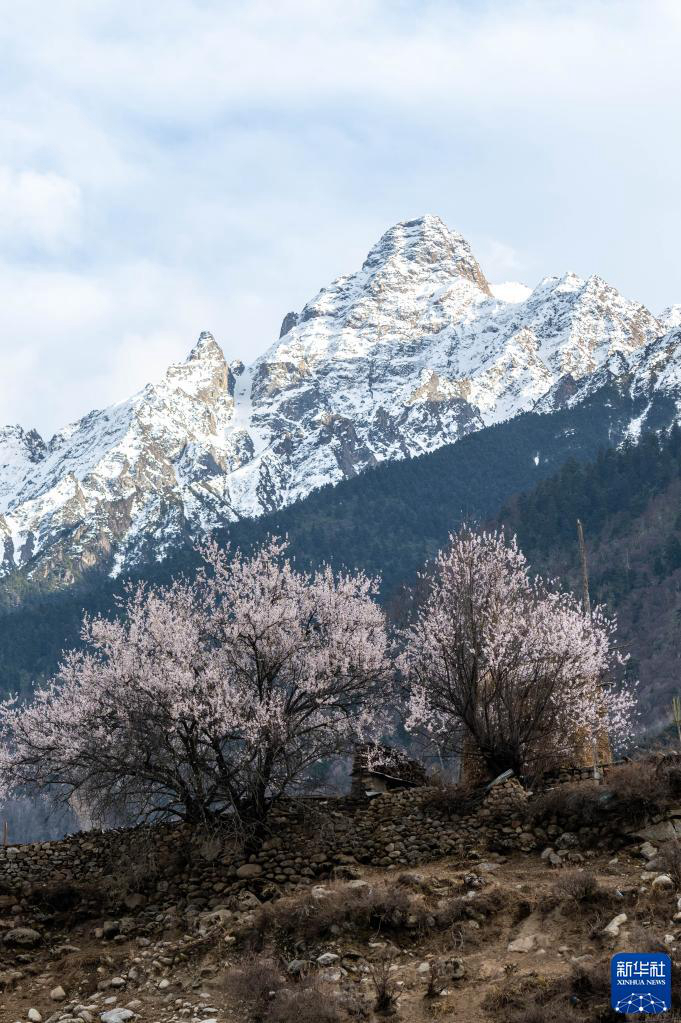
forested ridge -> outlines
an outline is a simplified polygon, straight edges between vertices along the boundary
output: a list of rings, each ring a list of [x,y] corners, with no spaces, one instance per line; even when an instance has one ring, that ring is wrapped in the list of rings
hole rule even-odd
[[[629,671],[641,674],[647,717],[658,717],[655,701],[666,701],[676,685],[674,645],[681,609],[677,615],[681,538],[678,508],[681,442],[676,428],[665,442],[650,434],[616,451],[611,445],[622,440],[620,424],[636,412],[619,394],[598,394],[591,403],[549,415],[526,414],[421,457],[384,464],[340,485],[323,487],[302,501],[261,519],[243,521],[218,534],[219,543],[250,550],[271,534],[288,538],[290,554],[302,569],[325,563],[382,576],[381,599],[390,606],[461,522],[506,524],[518,537],[534,566],[576,584],[575,519],[584,520],[590,553],[593,597],[619,612],[623,642],[633,653]],[[70,590],[42,590],[23,574],[13,577],[3,586],[0,625],[0,685],[4,691],[28,691],[32,682],[53,672],[63,649],[78,644],[82,612],[111,614],[128,581],[164,582],[180,572],[191,574],[199,560],[194,550],[186,546],[161,563],[149,560],[135,575],[112,580],[104,573],[92,573]]]
[[[642,719],[651,726],[667,724],[671,699],[681,688],[679,677],[679,642],[681,635],[681,431],[676,425],[668,435],[644,434],[637,443],[602,451],[593,463],[581,464],[571,459],[555,475],[508,502],[495,523],[518,535],[519,543],[537,571],[558,576],[567,587],[580,587],[579,562],[577,555],[576,519],[583,521],[587,544],[591,598],[617,614],[621,646],[631,656],[626,670],[631,678],[639,678]]]
[[[549,415],[526,414],[469,436],[458,442],[417,458],[383,464],[351,480],[322,488],[303,500],[269,516],[241,522],[218,534],[219,542],[248,550],[272,534],[288,538],[290,554],[301,568],[311,568],[325,562],[336,568],[362,569],[382,578],[381,599],[388,602],[404,583],[409,583],[426,560],[433,556],[461,521],[480,521],[495,515],[507,498],[555,472],[569,457],[579,461],[593,458],[601,447],[620,437],[618,424],[623,417],[622,400],[615,394],[609,402],[599,395],[591,403]],[[199,559],[189,546],[160,563],[150,559],[134,576],[112,580],[103,572],[93,572],[70,589],[50,590],[20,572],[9,578],[0,592],[0,690],[27,691],[32,681],[54,671],[63,648],[78,644],[81,614],[110,613],[129,579],[141,578],[162,583],[181,571],[192,573]]]

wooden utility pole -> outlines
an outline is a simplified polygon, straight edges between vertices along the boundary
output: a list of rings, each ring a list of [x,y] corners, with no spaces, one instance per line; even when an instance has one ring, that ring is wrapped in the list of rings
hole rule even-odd
[[[5,848],[8,844],[8,821],[4,819],[3,824],[3,845]]]
[[[586,549],[582,524],[580,519],[577,519],[577,532],[581,566],[582,584],[582,601],[585,614],[591,618],[591,608],[589,590],[588,566]],[[592,735],[593,775],[596,781],[601,780],[601,774],[598,761],[598,743],[596,735]]]
[[[586,614],[590,617],[591,613],[591,609],[589,591],[589,584],[587,558],[583,529],[581,520],[577,519],[577,531],[581,564],[582,582],[582,593],[583,607]]]
[[[681,747],[681,697],[677,696],[672,697],[672,716],[677,729],[679,744]]]

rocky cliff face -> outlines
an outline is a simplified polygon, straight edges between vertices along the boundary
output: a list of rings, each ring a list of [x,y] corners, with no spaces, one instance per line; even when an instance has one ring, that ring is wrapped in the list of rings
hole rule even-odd
[[[0,561],[5,575],[21,567],[69,583],[81,569],[100,563],[115,572],[148,556],[162,558],[170,546],[245,516],[255,516],[303,497],[316,487],[354,475],[381,461],[429,452],[470,432],[538,406],[547,410],[593,392],[603,381],[635,375],[651,387],[666,387],[679,365],[677,331],[663,337],[678,309],[666,310],[664,323],[595,276],[585,281],[572,274],[544,279],[532,292],[517,285],[490,286],[465,240],[432,215],[395,225],[376,243],[359,271],[333,281],[299,312],[287,314],[277,342],[249,367],[227,360],[212,335],[203,332],[187,360],[126,402],[94,412],[45,442],[17,426],[0,430]]]

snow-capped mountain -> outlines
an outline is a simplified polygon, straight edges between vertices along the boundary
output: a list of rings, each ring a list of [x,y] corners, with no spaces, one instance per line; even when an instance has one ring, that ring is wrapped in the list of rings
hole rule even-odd
[[[249,367],[227,359],[211,334],[203,332],[185,363],[170,367],[160,382],[149,385],[128,401],[90,414],[46,442],[16,426],[0,430],[0,556],[5,574],[21,567],[69,581],[82,569],[101,563],[113,572],[146,556],[162,557],[168,547],[242,517],[256,516],[301,498],[317,486],[357,474],[380,461],[418,455],[539,405],[546,410],[586,392],[584,384],[641,360],[649,365],[664,358],[655,347],[677,313],[669,309],[664,324],[640,304],[626,299],[598,277],[547,277],[532,291],[517,283],[490,286],[465,239],[432,215],[391,227],[373,248],[359,271],[336,279],[299,312],[286,315],[278,341]]]

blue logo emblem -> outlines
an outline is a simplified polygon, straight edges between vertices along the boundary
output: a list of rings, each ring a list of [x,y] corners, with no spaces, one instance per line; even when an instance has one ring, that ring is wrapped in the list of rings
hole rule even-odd
[[[611,958],[611,1007],[617,1012],[624,1014],[655,1014],[665,1012],[671,1008],[671,958],[665,953],[618,953]]]

